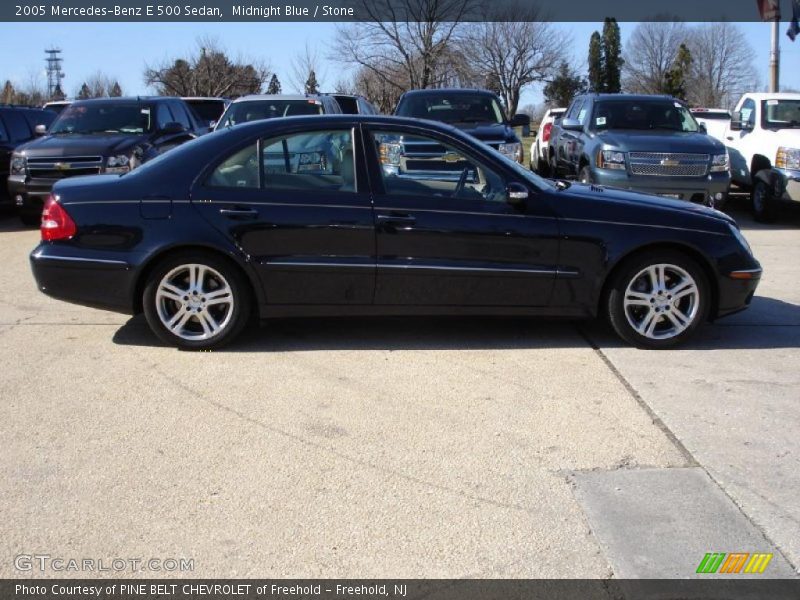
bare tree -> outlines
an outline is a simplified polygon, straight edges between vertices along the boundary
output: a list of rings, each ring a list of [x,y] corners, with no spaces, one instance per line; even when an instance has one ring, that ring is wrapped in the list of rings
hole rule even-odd
[[[731,107],[738,99],[742,93],[752,87],[757,76],[753,63],[754,52],[741,29],[734,24],[726,22],[702,24],[693,29],[687,43],[692,57],[692,69],[687,88],[687,100],[696,105],[714,107]]]
[[[86,79],[85,84],[89,90],[89,98],[99,98],[109,96],[114,83],[114,79],[101,71],[98,70]]]
[[[310,93],[308,84],[312,74],[317,86],[321,88],[325,79],[325,75],[321,68],[321,60],[319,54],[316,49],[311,49],[307,42],[303,52],[295,55],[291,62],[291,72],[289,80],[297,92],[302,93]]]
[[[338,29],[335,48],[331,52],[332,59],[369,70],[376,78],[400,91],[415,88],[426,88],[435,86],[439,64],[453,37],[471,6],[474,0],[408,0],[402,3],[391,0],[355,0],[359,6],[359,12],[367,18],[364,22],[342,26]]]
[[[240,57],[233,60],[212,38],[199,38],[197,42],[197,51],[192,57],[180,58],[153,67],[147,66],[144,73],[144,80],[147,85],[154,87],[159,94],[178,96],[220,96],[235,97],[246,94],[259,93],[270,75],[270,70],[267,64],[257,61],[248,61]]]
[[[555,31],[550,23],[541,21],[541,16],[536,8],[527,8],[512,5],[489,14],[484,22],[476,22],[466,25],[459,38],[459,48],[474,71],[495,82],[510,117],[515,114],[518,107],[521,91],[532,84],[552,79],[565,57],[565,50],[569,45],[569,40],[564,40],[564,35]]]
[[[674,64],[679,47],[689,39],[690,29],[683,22],[641,22],[633,31],[625,48],[625,62],[623,66],[623,87],[625,91],[633,93],[656,94],[664,93],[665,77]]]
[[[31,106],[40,106],[48,100],[46,86],[41,72],[33,69],[28,72],[26,80],[22,83],[18,83],[14,86],[15,96],[13,102],[17,104]]]

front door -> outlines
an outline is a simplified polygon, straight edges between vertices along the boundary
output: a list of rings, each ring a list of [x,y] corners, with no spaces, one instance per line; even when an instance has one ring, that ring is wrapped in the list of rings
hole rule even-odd
[[[513,206],[508,202],[508,185],[512,180],[530,185],[457,140],[412,127],[372,128],[365,137],[373,183],[377,248],[376,305],[457,306],[544,306],[548,304],[556,275],[558,256],[558,233],[556,219],[543,205],[537,205],[535,188],[529,186],[531,196],[525,205]]]
[[[231,238],[248,255],[260,274],[269,304],[334,304],[372,304],[375,274],[375,242],[372,209],[358,139],[351,128],[307,129],[269,139],[254,140],[234,151],[213,169],[209,176],[193,193],[193,202],[208,220]]]

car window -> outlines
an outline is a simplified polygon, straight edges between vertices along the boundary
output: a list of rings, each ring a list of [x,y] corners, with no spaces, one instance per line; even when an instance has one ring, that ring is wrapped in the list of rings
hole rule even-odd
[[[497,98],[486,93],[442,92],[431,90],[425,93],[406,95],[401,99],[395,114],[401,116],[434,120],[449,123],[504,123],[506,119]]]
[[[769,99],[762,102],[763,126],[769,128],[778,128],[782,129],[795,128],[800,128],[800,100],[794,99]]]
[[[4,118],[8,131],[8,135],[12,141],[19,142],[27,140],[32,137],[32,132],[23,116],[18,112],[10,111],[5,114]]]
[[[253,143],[245,148],[237,151],[217,166],[206,181],[206,185],[210,187],[235,188],[259,188],[259,173],[257,143]]]
[[[698,132],[698,125],[690,111],[680,103],[672,100],[652,99],[615,98],[598,101],[594,104],[590,126],[592,130],[659,130],[689,132]]]
[[[134,102],[130,103],[115,101],[106,102],[98,101],[87,101],[70,105],[60,113],[50,129],[50,134],[82,134],[105,133],[120,133],[141,134],[151,130],[151,110],[149,106]]]
[[[568,111],[565,118],[573,119],[577,119],[580,111],[584,103],[584,98],[576,98],[573,102]]]
[[[357,189],[357,177],[354,158],[353,134],[351,130],[325,130],[321,131],[304,132],[267,140],[262,143],[261,160],[263,171],[263,188],[268,189],[331,192],[346,192],[355,193]]]
[[[754,100],[747,98],[743,104],[741,110],[741,120],[753,126],[755,125],[755,104]]]
[[[9,140],[8,134],[2,118],[0,116],[0,142],[10,141]]]
[[[179,102],[174,102],[171,106],[171,111],[176,121],[189,130],[193,129],[193,127],[189,117],[186,112],[183,105]]]
[[[445,142],[434,137],[387,130],[376,130],[372,136],[374,147],[379,159],[385,192],[389,195],[429,196],[434,203],[437,198],[453,198],[497,202],[507,201],[506,184],[504,178],[482,163]]]
[[[57,116],[53,112],[46,110],[36,111],[32,110],[30,111],[26,111],[23,115],[27,122],[31,131],[34,131],[37,125],[44,125],[48,128],[55,118]]]
[[[232,103],[223,116],[218,127],[221,128],[247,122],[286,116],[313,115],[325,114],[320,100],[304,100],[266,99],[264,100],[248,100]]]
[[[158,129],[163,129],[169,123],[175,121],[171,113],[167,104],[162,102],[156,105],[156,123]]]

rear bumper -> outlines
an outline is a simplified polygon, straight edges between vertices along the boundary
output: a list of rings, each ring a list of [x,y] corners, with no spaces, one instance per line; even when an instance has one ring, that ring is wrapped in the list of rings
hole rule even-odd
[[[726,173],[712,173],[703,177],[639,176],[631,175],[626,171],[618,171],[603,169],[592,169],[593,182],[611,187],[615,187],[640,192],[673,196],[685,200],[698,200],[701,196],[704,200],[709,197],[713,197],[718,193],[727,194],[730,184],[730,175]]]
[[[134,268],[127,261],[103,256],[76,256],[72,248],[42,242],[30,255],[31,268],[39,290],[52,297],[72,303],[129,314],[134,312],[133,302],[135,279]]]

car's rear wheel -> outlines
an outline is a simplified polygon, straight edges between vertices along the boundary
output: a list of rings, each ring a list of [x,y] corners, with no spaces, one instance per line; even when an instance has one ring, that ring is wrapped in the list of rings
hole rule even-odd
[[[143,307],[148,324],[157,336],[166,343],[185,349],[201,350],[219,347],[233,340],[247,323],[250,312],[250,297],[247,283],[236,267],[223,258],[204,252],[182,252],[166,259],[155,268],[149,277],[143,293]]]
[[[663,348],[677,345],[688,339],[707,318],[710,305],[710,286],[706,274],[696,261],[677,251],[664,250],[644,253],[628,261],[620,268],[611,284],[607,298],[607,313],[612,326],[618,335],[627,342],[642,348]]]
[[[761,222],[771,222],[776,219],[778,211],[778,201],[774,196],[772,186],[761,180],[757,180],[751,193],[752,209],[755,220]]]

